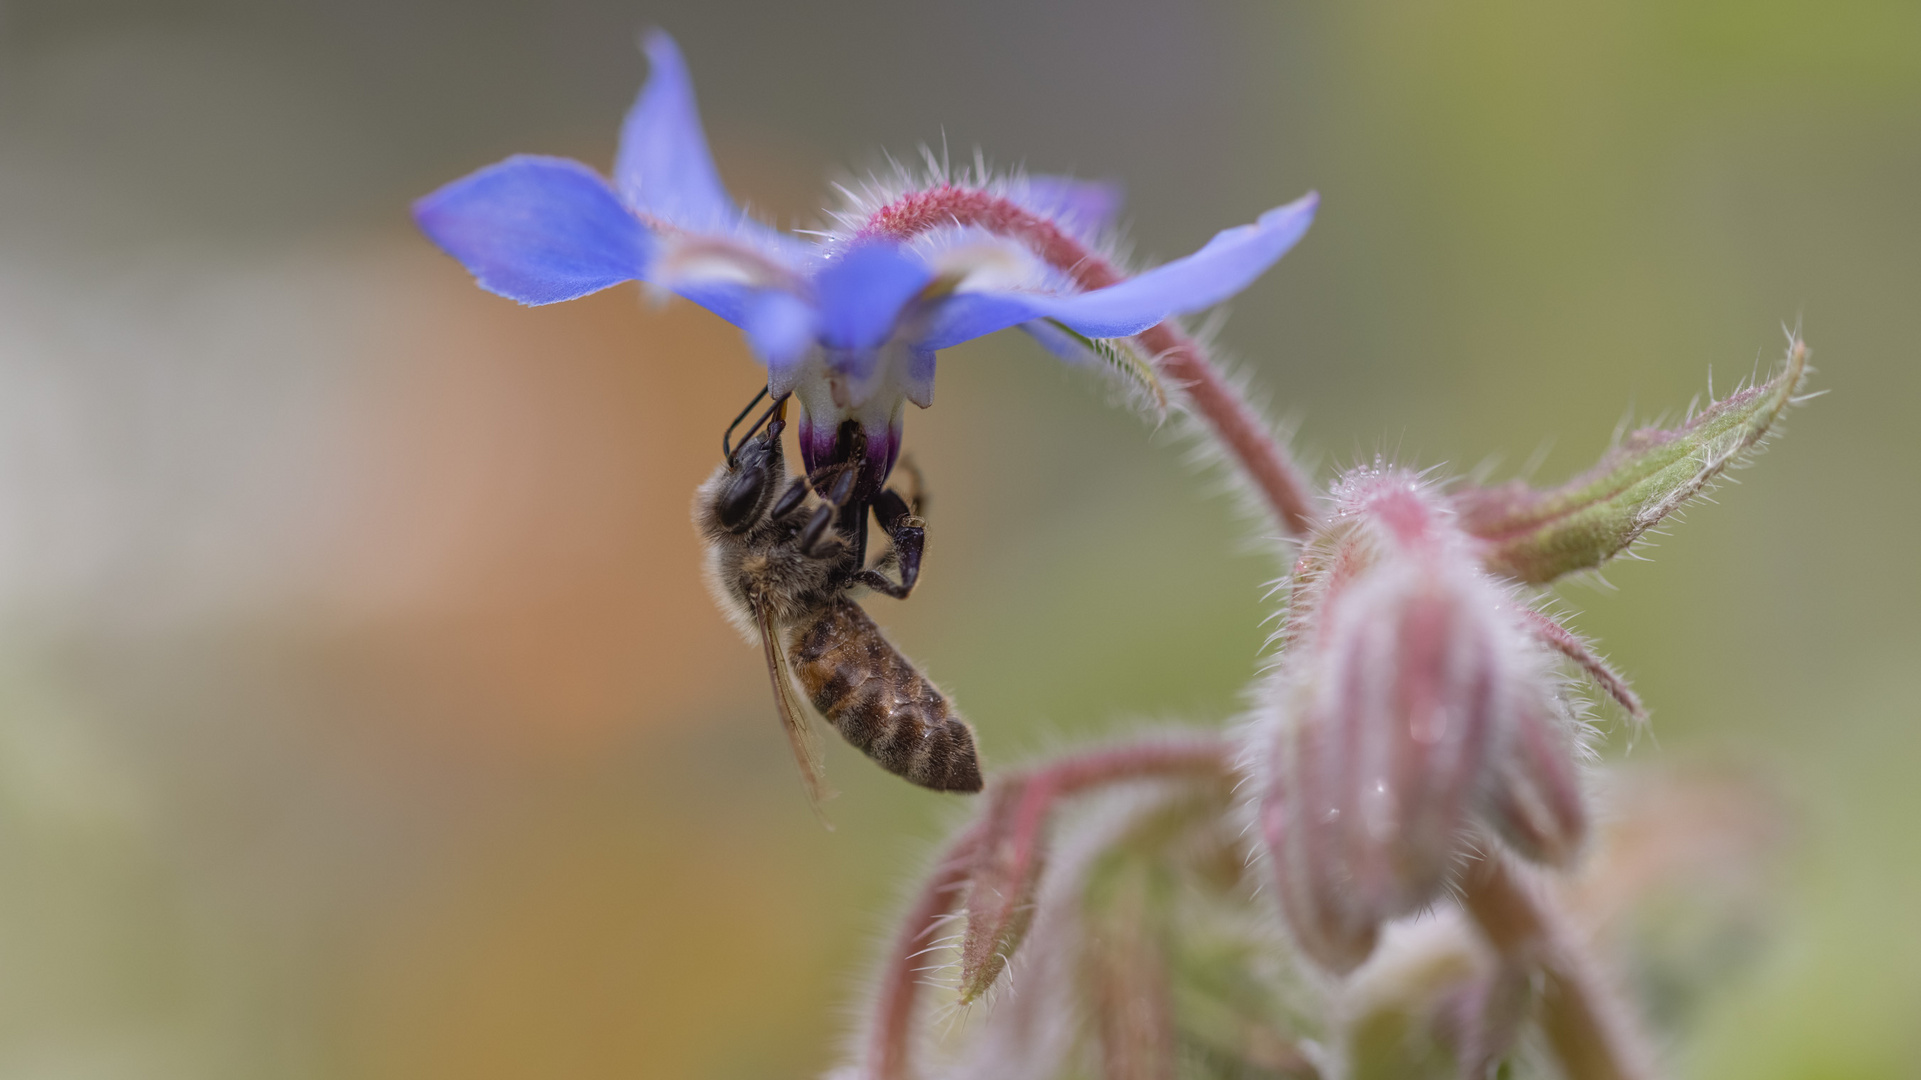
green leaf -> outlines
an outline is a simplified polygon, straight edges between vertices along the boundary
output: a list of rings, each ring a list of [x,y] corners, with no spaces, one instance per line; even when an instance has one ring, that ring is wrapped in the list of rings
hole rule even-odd
[[[1525,583],[1543,584],[1573,572],[1594,568],[1628,550],[1642,536],[1682,506],[1710,489],[1727,469],[1742,463],[1768,438],[1788,409],[1806,398],[1798,396],[1806,379],[1808,349],[1798,338],[1792,342],[1785,367],[1765,383],[1747,387],[1711,405],[1677,429],[1642,428],[1621,439],[1593,469],[1560,487],[1537,491],[1518,481],[1495,487],[1470,487],[1452,496],[1463,529],[1487,543],[1482,559],[1489,570]]]

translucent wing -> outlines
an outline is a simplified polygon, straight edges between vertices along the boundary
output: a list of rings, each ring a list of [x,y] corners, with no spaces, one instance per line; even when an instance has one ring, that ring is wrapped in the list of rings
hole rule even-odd
[[[797,699],[792,685],[788,661],[770,614],[763,606],[755,612],[774,695],[781,721],[795,756],[814,813],[827,828],[832,829],[822,810],[822,803],[835,794],[825,779],[821,747],[817,735],[809,725],[804,707]]]

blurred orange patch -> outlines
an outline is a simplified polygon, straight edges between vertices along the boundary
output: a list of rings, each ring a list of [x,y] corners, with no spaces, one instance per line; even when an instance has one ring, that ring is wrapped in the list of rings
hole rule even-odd
[[[811,1029],[824,995],[838,996],[833,979],[822,985],[824,897],[793,886],[814,883],[796,851],[760,836],[677,833],[591,811],[540,823],[491,845],[483,864],[389,925],[386,943],[367,968],[355,1075],[398,1080],[477,1080],[564,1077],[573,1080],[784,1074],[796,1058],[813,1058],[834,1041],[831,1033]]]
[[[746,669],[725,662],[739,646],[706,595],[687,509],[693,489],[718,459],[721,429],[756,386],[759,373],[732,328],[682,302],[654,312],[628,287],[548,309],[525,309],[481,291],[444,259],[408,255],[401,295],[364,366],[351,411],[345,506],[324,600],[339,645],[401,701],[401,712],[464,742],[510,754],[528,748],[583,749],[626,731],[686,716],[692,703],[715,701],[715,678]]]

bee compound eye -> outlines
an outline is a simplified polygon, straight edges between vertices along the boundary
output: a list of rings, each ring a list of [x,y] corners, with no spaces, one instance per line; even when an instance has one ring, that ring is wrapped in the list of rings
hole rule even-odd
[[[766,469],[756,463],[744,468],[730,481],[717,500],[715,512],[722,525],[732,531],[740,531],[749,524],[766,488],[768,477]]]

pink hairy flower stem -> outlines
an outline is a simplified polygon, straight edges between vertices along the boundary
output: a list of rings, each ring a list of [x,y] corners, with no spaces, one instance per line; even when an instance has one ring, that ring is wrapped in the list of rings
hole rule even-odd
[[[1009,880],[1025,880],[1038,856],[1042,833],[1057,801],[1094,787],[1127,780],[1185,775],[1226,776],[1232,767],[1232,750],[1223,740],[1210,738],[1178,742],[1150,742],[1097,750],[1058,761],[1027,774],[1009,776],[1003,783],[1021,785],[1020,801],[1013,814],[1011,834],[1013,857]],[[1018,895],[1009,895],[1006,904],[1019,903]]]
[[[1307,480],[1263,421],[1205,355],[1201,345],[1166,321],[1136,335],[1163,372],[1180,388],[1211,427],[1217,439],[1237,459],[1275,512],[1288,535],[1298,537],[1308,533],[1316,521]],[[1084,290],[1102,289],[1125,279],[1115,267],[1051,221],[1010,200],[981,189],[945,184],[907,194],[873,213],[859,235],[904,240],[929,229],[950,225],[974,226],[1022,242],[1052,266],[1069,275]]]
[[[1226,776],[1233,766],[1233,748],[1223,739],[1199,737],[1189,740],[1151,742],[1099,749],[1008,776],[1001,783],[1022,785],[1020,802],[1012,817],[1017,881],[1036,858],[1040,835],[1056,801],[1112,782],[1183,775]],[[981,846],[993,840],[986,832],[996,819],[990,817],[974,824],[953,841],[928,877],[904,921],[882,978],[878,999],[878,1017],[869,1045],[870,1080],[909,1080],[913,1022],[920,986],[916,962],[931,935],[953,910]]]
[[[1652,1080],[1657,1075],[1653,1052],[1628,1003],[1613,988],[1550,893],[1540,883],[1517,874],[1499,852],[1491,852],[1462,880],[1461,903],[1493,947],[1508,961],[1530,966],[1542,974],[1541,1027],[1568,1080]]]
[[[952,911],[964,885],[984,830],[978,823],[956,838],[935,866],[905,918],[884,971],[879,989],[877,1022],[871,1034],[868,1057],[871,1080],[908,1080],[914,1016],[920,985],[917,963],[929,938]]]

